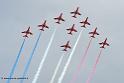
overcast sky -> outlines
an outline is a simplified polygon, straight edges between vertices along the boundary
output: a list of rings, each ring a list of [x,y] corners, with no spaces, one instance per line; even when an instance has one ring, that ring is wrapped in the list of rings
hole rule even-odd
[[[77,36],[78,38],[79,32],[84,28],[81,28],[79,22],[87,17],[88,17],[91,24],[88,28],[83,31],[82,35],[74,54],[70,65],[64,78],[63,83],[69,83],[76,68],[80,61],[87,46],[89,40],[90,40],[88,32],[93,30],[96,27],[98,27],[98,31],[101,35],[92,40],[91,46],[88,52],[88,56],[86,60],[86,67],[81,71],[76,83],[85,83],[86,80],[91,70],[100,49],[98,43],[102,41],[107,37],[108,39],[108,43],[110,43],[110,47],[106,48],[102,53],[99,64],[97,65],[97,69],[91,83],[124,83],[124,55],[123,51],[124,43],[123,45],[124,39],[124,24],[123,26],[124,18],[124,0],[0,0],[0,57],[0,77],[7,77],[9,74],[12,67],[14,63],[23,39],[21,31],[26,30],[28,26],[31,26],[31,31],[35,34],[26,40],[22,54],[14,75],[14,77],[18,77],[22,76],[26,62],[28,59],[37,38],[40,31],[38,29],[37,25],[46,20],[48,21],[48,25],[51,29],[46,29],[46,31],[42,33],[38,46],[36,50],[29,69],[27,75],[30,79],[26,80],[25,79],[25,83],[31,83],[32,80],[35,74],[39,64],[46,49],[49,42],[51,36],[55,28],[58,28],[53,42],[50,50],[49,51],[48,56],[46,60],[37,83],[49,83],[52,76],[55,68],[59,59],[62,54],[61,50],[63,50],[59,46],[65,43],[69,40],[72,41],[69,43],[73,46],[75,43]],[[76,28],[79,31],[72,36],[67,35],[66,29],[72,26],[72,24],[76,24]],[[55,24],[54,17],[58,16],[63,11],[63,16],[67,22],[64,22],[60,25]],[[69,50],[63,61],[54,83],[57,83],[58,78],[60,75],[71,51]],[[80,7],[80,12],[83,14],[76,19],[71,17],[70,12],[76,9],[76,7]],[[12,83],[18,83],[20,80],[12,80]],[[7,81],[0,79],[0,83],[4,83]]]

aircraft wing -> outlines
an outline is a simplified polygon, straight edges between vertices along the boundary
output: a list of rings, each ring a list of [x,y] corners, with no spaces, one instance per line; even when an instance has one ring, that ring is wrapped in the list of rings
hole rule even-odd
[[[59,46],[61,47],[65,47],[65,45],[61,45],[63,46]]]
[[[110,44],[106,43],[107,46],[110,46],[108,45]]]
[[[29,34],[33,35],[33,33],[29,32]]]
[[[38,25],[38,27],[42,27],[42,25]]]
[[[82,14],[78,12],[77,14],[80,15]]]
[[[26,31],[24,31],[21,33],[26,33]]]
[[[49,28],[47,25],[46,28]]]
[[[101,44],[99,45],[103,44],[103,42],[98,44]]]
[[[69,29],[65,29],[67,30],[71,30],[70,27]]]
[[[75,30],[74,28],[73,31],[77,32],[76,28]]]
[[[93,34],[95,32],[89,32],[89,34]]]
[[[53,19],[58,19],[58,17],[57,17]]]
[[[71,48],[69,45],[68,48]]]
[[[97,36],[98,35],[100,34],[96,32]]]
[[[91,23],[87,22],[88,25],[91,25],[89,24]]]
[[[61,19],[62,21],[66,21],[62,18]]]
[[[76,12],[70,12],[72,14]]]

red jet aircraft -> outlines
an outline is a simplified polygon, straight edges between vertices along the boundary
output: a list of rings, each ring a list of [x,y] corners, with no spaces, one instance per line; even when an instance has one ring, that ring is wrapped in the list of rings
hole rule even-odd
[[[44,31],[44,28],[49,28],[46,23],[46,19],[43,24],[38,25],[38,27],[42,27],[41,28],[40,30]]]
[[[84,20],[86,21],[81,21],[80,23],[84,24],[80,27],[82,27],[86,28],[86,24],[89,25],[91,24],[88,22],[88,17]]]
[[[61,13],[60,16],[59,16],[53,19],[57,20],[57,22],[55,23],[61,24],[60,21],[65,21],[62,17],[63,13]]]
[[[67,51],[67,48],[70,48],[71,50],[71,46],[69,44],[70,41],[66,41],[68,42],[64,45],[63,45],[59,47],[63,47],[65,48],[61,51]]]
[[[30,31],[30,27],[29,26],[28,30],[21,32],[26,34],[22,37],[28,37],[28,34],[33,35]]]
[[[78,8],[74,11],[69,13],[74,14],[72,17],[77,18],[77,15],[81,15],[81,13],[79,11],[79,7],[76,7]]]
[[[93,34],[90,36],[93,38],[95,38],[95,35],[99,35],[100,34],[96,32],[97,28],[94,28],[96,29],[92,32],[89,32],[89,34]]]
[[[104,41],[104,42],[98,44],[103,45],[99,48],[105,48],[105,45],[108,46],[110,45],[107,43],[107,37]]]
[[[71,28],[65,30],[70,31],[68,34],[72,35],[73,30],[75,32],[76,32],[78,31],[74,28],[75,26],[75,24],[73,24]]]

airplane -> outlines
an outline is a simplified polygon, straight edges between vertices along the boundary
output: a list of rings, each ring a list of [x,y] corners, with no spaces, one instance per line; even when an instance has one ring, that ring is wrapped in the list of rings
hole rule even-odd
[[[28,39],[28,34],[32,35],[34,34],[30,32],[30,26],[27,28],[29,29],[20,33],[24,33],[26,34],[22,37],[27,37]]]
[[[61,13],[60,16],[54,18],[55,20],[59,20],[55,23],[61,24],[60,21],[65,21],[62,17],[63,13]]]
[[[38,27],[42,27],[41,28],[40,30],[44,31],[44,28],[49,28],[46,23],[46,19],[43,24],[38,25]]]
[[[90,36],[93,38],[95,38],[95,35],[99,35],[100,34],[96,32],[97,28],[94,28],[96,29],[92,32],[89,32],[89,34],[93,34]]]
[[[73,24],[71,28],[65,30],[70,31],[68,34],[72,35],[73,30],[75,32],[76,32],[78,31],[74,28],[75,26],[75,24]]]
[[[80,27],[82,27],[86,28],[86,24],[89,25],[91,24],[86,20],[88,20],[88,16],[85,20],[86,21],[81,21],[80,23],[84,24]]]
[[[105,44],[107,46],[111,46],[107,43],[107,37],[104,41],[104,42],[98,44],[103,45],[99,48],[105,48]]]
[[[79,11],[79,7],[76,7],[78,8],[74,11],[69,13],[74,14],[72,17],[77,18],[76,14],[77,15],[81,15],[81,13]]]
[[[68,42],[64,45],[63,45],[59,47],[63,47],[65,48],[61,51],[67,51],[67,48],[70,48],[71,50],[71,46],[69,46],[69,42],[71,41],[66,41]]]

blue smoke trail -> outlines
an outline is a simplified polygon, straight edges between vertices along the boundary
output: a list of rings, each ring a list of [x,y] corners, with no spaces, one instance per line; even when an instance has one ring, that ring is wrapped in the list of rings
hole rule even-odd
[[[9,76],[10,80],[9,78],[6,83],[10,83],[10,81],[14,73],[16,67],[18,63],[21,53],[22,52],[25,41],[25,39],[24,39],[20,49],[18,54],[16,58],[16,60],[13,66]]]
[[[33,83],[37,83],[38,78],[40,74],[40,72],[43,66],[45,60],[48,54],[48,52],[49,50],[55,35],[56,31],[56,28],[53,33],[47,48],[43,57],[40,63],[37,71],[32,82]]]
[[[28,70],[32,59],[37,46],[40,38],[41,36],[41,31],[40,33],[34,47],[31,54],[29,59],[25,67],[22,78],[24,78]],[[21,79],[20,83],[23,83],[24,79]]]

